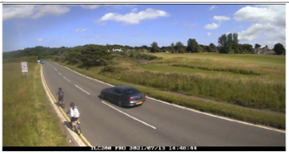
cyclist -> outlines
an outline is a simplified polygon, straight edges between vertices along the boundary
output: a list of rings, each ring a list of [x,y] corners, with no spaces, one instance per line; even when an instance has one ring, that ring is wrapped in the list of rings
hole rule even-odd
[[[77,108],[77,107],[74,102],[71,102],[70,105],[70,107],[67,112],[68,114],[70,112],[71,123],[73,131],[76,129],[74,129],[75,123],[75,121],[77,121],[79,117],[80,114]]]
[[[58,98],[59,103],[61,100],[63,102],[64,95],[64,91],[63,93],[62,88],[59,88],[59,91],[57,92]]]

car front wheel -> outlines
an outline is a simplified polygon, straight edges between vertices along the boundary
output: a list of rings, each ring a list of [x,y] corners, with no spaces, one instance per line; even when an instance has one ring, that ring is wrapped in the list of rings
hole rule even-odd
[[[118,106],[122,107],[122,103],[119,99],[118,104]]]
[[[102,92],[100,97],[103,99],[104,99],[104,94]]]

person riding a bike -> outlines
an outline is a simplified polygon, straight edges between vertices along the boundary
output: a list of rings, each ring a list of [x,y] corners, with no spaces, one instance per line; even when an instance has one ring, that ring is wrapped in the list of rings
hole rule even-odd
[[[58,98],[58,102],[61,102],[62,101],[63,103],[64,93],[62,89],[63,88],[59,88],[59,91],[57,92]]]
[[[77,107],[74,102],[71,102],[70,105],[70,107],[67,112],[68,114],[70,111],[70,115],[71,121],[72,129],[75,130],[74,128],[75,124],[75,121],[77,121],[79,117],[80,114],[77,108]]]

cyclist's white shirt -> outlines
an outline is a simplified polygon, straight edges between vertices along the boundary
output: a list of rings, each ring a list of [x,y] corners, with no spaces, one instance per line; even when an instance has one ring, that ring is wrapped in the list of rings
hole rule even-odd
[[[78,118],[79,116],[79,112],[76,106],[73,110],[72,106],[70,109],[70,116],[73,117]]]

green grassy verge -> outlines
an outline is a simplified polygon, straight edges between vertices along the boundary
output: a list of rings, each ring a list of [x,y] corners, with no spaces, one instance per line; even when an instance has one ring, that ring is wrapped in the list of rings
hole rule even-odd
[[[222,76],[205,76],[198,74],[188,74],[172,73],[154,72],[148,71],[126,70],[120,70],[123,68],[117,67],[105,67],[100,73],[101,75],[119,80],[144,86],[156,88],[160,90],[175,92],[189,95],[193,96],[197,96],[201,97],[208,98],[220,101],[224,101],[229,103],[251,108],[266,109],[285,113],[285,84],[275,83],[265,83],[261,82],[257,79],[244,81],[237,80],[232,80],[229,78],[225,78]]]
[[[15,61],[21,61],[19,60],[12,60],[11,62],[5,61],[3,64],[3,146],[68,146],[66,139],[66,137],[61,130],[59,122],[48,101],[47,101],[45,93],[41,83],[40,76],[40,68],[39,64],[35,63],[36,59],[32,58],[33,61],[28,62],[29,72],[29,76],[26,78],[22,78],[19,62],[12,62]]]
[[[196,109],[202,111],[211,113],[232,118],[249,122],[257,124],[260,124],[278,128],[281,129],[285,129],[285,114],[268,112],[265,112],[249,109],[236,106],[228,105],[220,103],[213,103],[205,101],[196,100],[190,97],[167,92],[159,90],[153,88],[125,82],[119,80],[106,77],[99,74],[98,73],[101,68],[96,68],[85,70],[86,69],[81,69],[76,66],[68,65],[63,63],[59,63],[66,66],[76,71],[86,75],[103,81],[109,83],[116,85],[128,85],[136,88],[145,93],[149,96],[166,101],[172,103],[181,105]]]

